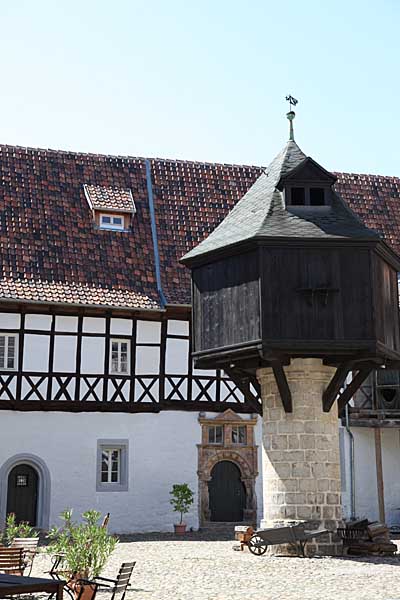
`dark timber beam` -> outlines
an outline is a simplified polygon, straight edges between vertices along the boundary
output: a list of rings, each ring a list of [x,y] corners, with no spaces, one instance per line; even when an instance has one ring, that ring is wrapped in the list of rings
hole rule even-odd
[[[351,368],[351,363],[346,362],[340,365],[339,365],[336,371],[326,389],[323,394],[322,400],[323,410],[325,412],[329,412],[333,405],[335,400],[344,384],[347,376]]]
[[[352,379],[351,383],[347,386],[338,399],[338,409],[339,415],[346,405],[362,384],[367,378],[373,370],[372,366],[361,367],[356,376]]]
[[[280,395],[283,406],[286,413],[293,413],[293,407],[292,398],[285,372],[281,363],[274,361],[271,365],[275,378]]]
[[[224,370],[225,372],[235,384],[244,396],[246,400],[254,409],[257,414],[262,414],[262,406],[261,401],[256,398],[251,392],[249,382],[249,377],[245,375],[241,376],[241,374],[232,369],[225,367]]]

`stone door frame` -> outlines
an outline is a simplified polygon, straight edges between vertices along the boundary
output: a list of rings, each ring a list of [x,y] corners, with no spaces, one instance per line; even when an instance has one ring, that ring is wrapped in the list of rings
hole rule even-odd
[[[254,442],[254,428],[257,422],[257,417],[244,418],[235,413],[230,408],[223,413],[210,418],[200,413],[199,422],[202,428],[202,443],[198,445],[199,510],[199,520],[201,526],[210,524],[210,515],[208,483],[211,479],[211,473],[214,466],[220,461],[230,461],[238,467],[246,492],[246,504],[243,514],[243,522],[256,524],[257,518],[257,501],[255,489],[255,482],[258,475],[258,448]],[[208,426],[222,425],[224,429],[223,444],[208,444]],[[232,443],[232,429],[234,425],[246,426],[247,444],[241,445]]]

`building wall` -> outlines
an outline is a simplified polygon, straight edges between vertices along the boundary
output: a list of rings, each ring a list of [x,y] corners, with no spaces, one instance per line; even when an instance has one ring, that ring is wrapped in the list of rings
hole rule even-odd
[[[149,531],[170,531],[177,518],[169,503],[169,493],[174,483],[187,483],[195,493],[195,501],[191,511],[185,518],[188,527],[198,528],[197,444],[201,442],[201,431],[197,412],[164,411],[159,414],[126,414],[82,413],[78,414],[51,412],[33,413],[1,411],[0,467],[14,456],[28,454],[39,458],[49,469],[51,489],[49,525],[60,524],[58,516],[63,509],[73,507],[75,516],[90,508],[94,508],[103,513],[111,512],[110,527],[113,532],[122,533]],[[126,492],[96,491],[96,457],[98,440],[117,439],[129,440],[128,488]],[[256,484],[258,508],[262,507],[261,485],[259,476]],[[5,481],[0,481],[0,486],[6,486]]]
[[[244,401],[243,395],[235,386],[232,394],[232,386],[222,372],[191,369],[189,354],[189,321],[170,319],[164,324],[159,321],[125,318],[83,317],[81,322],[77,316],[26,314],[24,326],[20,314],[0,312],[0,332],[17,335],[15,369],[0,371],[0,401],[16,400],[33,402],[37,401],[138,402],[178,401],[184,399],[199,401],[206,400],[220,400],[235,403]],[[121,375],[111,373],[110,348],[112,339],[126,341],[130,346],[129,368],[127,373]],[[20,394],[17,394],[18,384],[17,370],[23,371],[20,383]],[[17,351],[22,345],[23,350],[21,360]],[[207,386],[210,377],[214,381]]]
[[[356,518],[366,517],[372,521],[379,520],[376,469],[374,428],[353,427],[352,432],[354,436],[355,486],[355,496]],[[400,497],[400,430],[395,428],[381,428],[382,453],[386,522],[391,525],[400,525]],[[348,435],[344,430],[345,442],[346,486],[343,492],[343,503],[346,517],[350,518],[350,497],[349,442]]]

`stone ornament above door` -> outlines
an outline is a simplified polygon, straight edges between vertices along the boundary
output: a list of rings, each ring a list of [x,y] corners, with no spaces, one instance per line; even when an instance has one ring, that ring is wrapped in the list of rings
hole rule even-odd
[[[200,509],[200,519],[201,525],[208,524],[211,518],[209,503],[208,483],[211,479],[211,473],[214,466],[221,461],[231,461],[239,468],[241,475],[241,480],[246,490],[246,504],[243,519],[246,523],[256,523],[257,515],[257,506],[255,490],[255,480],[258,474],[258,448],[255,444],[254,428],[257,423],[257,416],[243,417],[228,408],[224,413],[220,413],[215,417],[209,417],[204,413],[200,413],[199,422],[202,429],[201,436],[201,442],[198,446],[198,466]]]

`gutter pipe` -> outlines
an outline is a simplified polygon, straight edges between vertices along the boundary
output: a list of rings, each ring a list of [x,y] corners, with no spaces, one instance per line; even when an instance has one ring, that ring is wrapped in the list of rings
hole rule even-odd
[[[350,499],[351,511],[350,516],[353,521],[355,518],[355,480],[354,457],[354,436],[350,428],[349,423],[349,417],[348,404],[346,404],[345,409],[345,427],[350,439]]]
[[[164,309],[167,303],[162,287],[160,268],[160,259],[159,255],[157,231],[156,224],[153,191],[151,173],[151,164],[149,159],[145,159],[146,175],[147,189],[151,224],[151,228],[155,263],[155,270],[157,289],[162,307]]]

